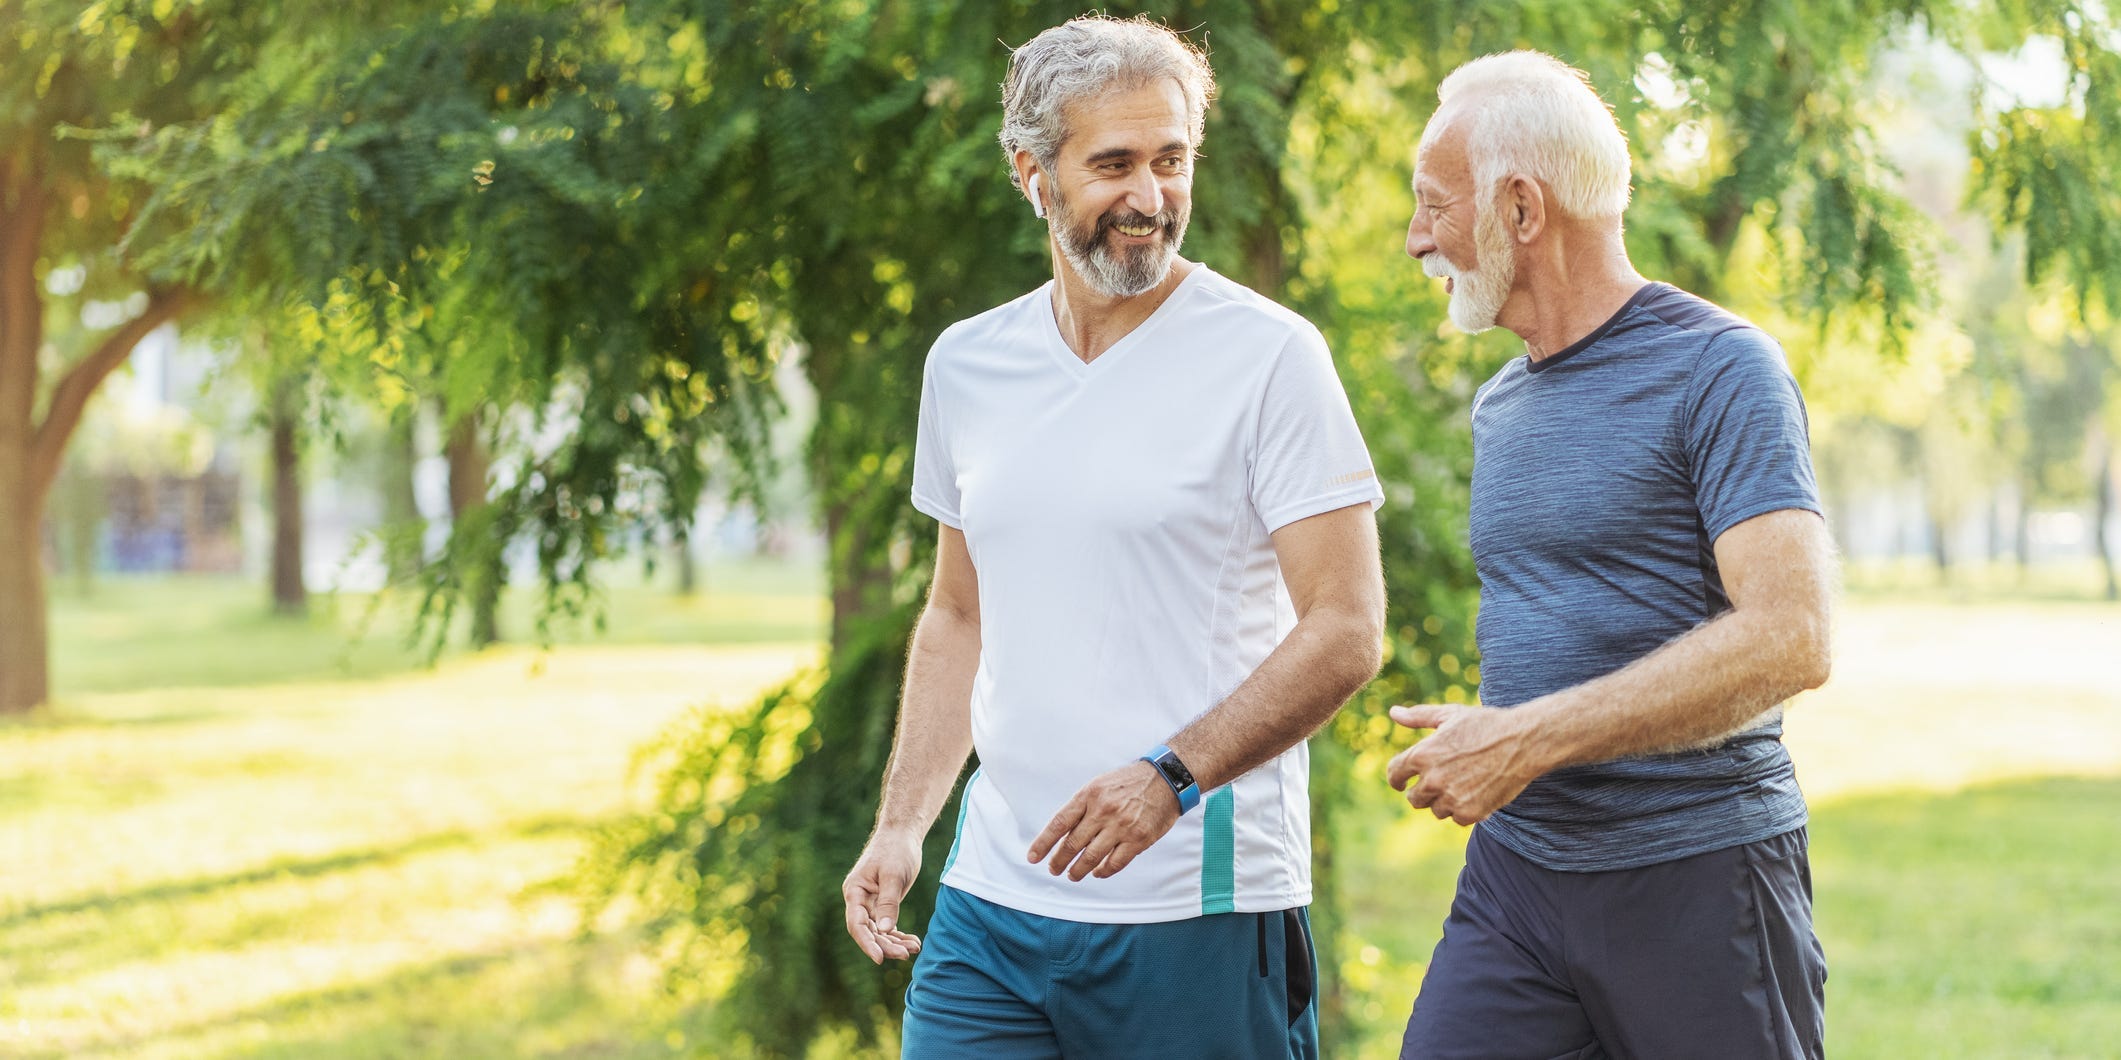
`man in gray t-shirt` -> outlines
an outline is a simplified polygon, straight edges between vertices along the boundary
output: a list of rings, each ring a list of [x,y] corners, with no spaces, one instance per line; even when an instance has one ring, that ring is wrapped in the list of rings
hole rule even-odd
[[[1812,930],[1803,798],[1781,738],[1781,702],[1826,680],[1833,561],[1810,464],[1804,403],[1776,342],[1742,318],[1634,271],[1621,240],[1629,155],[1611,115],[1580,74],[1549,56],[1523,51],[1469,62],[1444,81],[1417,159],[1408,252],[1448,285],[1451,318],[1468,332],[1503,326],[1528,347],[1476,393],[1470,539],[1483,590],[1478,626],[1484,707],[1394,707],[1401,725],[1435,731],[1394,758],[1388,776],[1416,808],[1475,827],[1455,900],[1407,1028],[1402,1057],[1819,1057],[1823,1051],[1824,959]]]

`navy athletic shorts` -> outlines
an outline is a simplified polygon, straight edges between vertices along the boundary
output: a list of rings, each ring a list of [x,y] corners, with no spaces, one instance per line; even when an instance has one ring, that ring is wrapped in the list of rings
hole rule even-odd
[[[1019,912],[947,886],[940,889],[906,997],[902,1060],[1061,1058],[1176,1060],[1195,1058],[1316,1058],[1317,1052],[1315,959],[1305,910],[1213,914],[1171,922],[1143,924],[1086,924]]]
[[[1603,872],[1557,872],[1525,860],[1474,828],[1455,898],[1405,1032],[1401,1060],[1596,1060],[1607,1057],[1635,1060],[1818,1058],[1823,1057],[1825,960],[1813,931],[1806,833],[1802,828],[1753,843],[1634,869]]]

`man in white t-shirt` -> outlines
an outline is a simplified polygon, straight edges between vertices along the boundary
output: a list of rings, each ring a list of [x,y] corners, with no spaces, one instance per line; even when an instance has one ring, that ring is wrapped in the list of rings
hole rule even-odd
[[[903,1056],[1315,1056],[1315,970],[1305,911],[1310,900],[1307,738],[1377,671],[1384,611],[1373,508],[1383,497],[1321,335],[1297,314],[1177,254],[1190,211],[1191,176],[1214,83],[1204,55],[1158,23],[1089,17],[1046,31],[1012,55],[1001,142],[1034,212],[1049,224],[1055,280],[944,332],[926,361],[912,501],[942,524],[931,597],[914,634],[896,742],[875,833],[844,885],[848,931],[872,961],[919,956],[907,998]],[[921,844],[973,749],[979,753],[924,941],[899,928],[899,905],[919,871]]]

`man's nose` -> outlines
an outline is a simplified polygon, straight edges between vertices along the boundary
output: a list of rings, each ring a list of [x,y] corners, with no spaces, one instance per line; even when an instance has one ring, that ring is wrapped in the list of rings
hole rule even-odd
[[[1418,260],[1437,249],[1429,228],[1418,210],[1409,224],[1406,242],[1406,253],[1411,257]]]
[[[1125,201],[1129,208],[1143,215],[1153,217],[1162,211],[1164,190],[1154,171],[1147,167],[1142,167],[1130,184]]]

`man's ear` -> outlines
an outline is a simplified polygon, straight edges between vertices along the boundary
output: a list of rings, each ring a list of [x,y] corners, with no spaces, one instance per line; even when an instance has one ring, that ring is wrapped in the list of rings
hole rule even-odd
[[[1525,174],[1512,174],[1504,181],[1502,206],[1505,221],[1514,239],[1521,244],[1529,243],[1537,239],[1547,225],[1549,208],[1544,189],[1538,181]]]
[[[1041,218],[1046,216],[1045,182],[1034,157],[1029,151],[1018,150],[1013,157],[1019,187],[1032,204],[1035,216]]]

